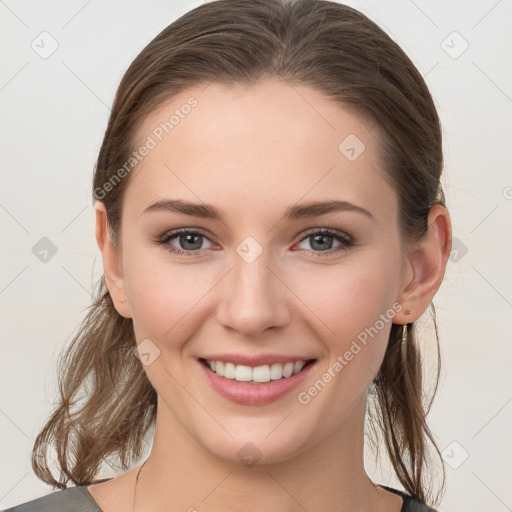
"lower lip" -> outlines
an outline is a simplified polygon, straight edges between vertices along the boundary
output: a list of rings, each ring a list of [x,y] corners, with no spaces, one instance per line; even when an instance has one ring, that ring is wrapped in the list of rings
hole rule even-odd
[[[277,400],[297,387],[315,366],[316,361],[311,362],[295,375],[266,383],[258,383],[240,382],[233,379],[228,379],[220,376],[214,372],[202,362],[198,358],[198,363],[207,379],[208,379],[214,389],[222,396],[236,403],[246,405],[265,405]]]

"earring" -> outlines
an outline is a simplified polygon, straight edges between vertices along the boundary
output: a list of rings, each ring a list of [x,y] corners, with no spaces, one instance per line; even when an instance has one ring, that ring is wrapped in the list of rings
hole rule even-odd
[[[123,300],[119,302],[122,304],[128,302],[126,301],[128,300]]]
[[[406,344],[407,340],[408,328],[408,324],[403,324],[402,327],[402,337],[401,341],[402,345]]]

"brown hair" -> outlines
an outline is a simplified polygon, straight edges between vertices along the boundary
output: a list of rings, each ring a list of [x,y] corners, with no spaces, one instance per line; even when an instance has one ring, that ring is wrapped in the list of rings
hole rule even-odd
[[[328,0],[215,0],[191,10],[167,27],[144,48],[126,71],[118,88],[97,162],[93,182],[94,198],[104,201],[112,240],[118,244],[123,197],[130,178],[129,174],[112,187],[105,187],[132,155],[138,127],[157,106],[192,85],[214,83],[251,85],[264,78],[276,78],[290,84],[308,85],[374,122],[381,139],[383,165],[397,193],[400,210],[400,230],[404,241],[418,241],[426,231],[428,213],[435,202],[445,205],[440,180],[443,164],[441,130],[435,106],[422,76],[399,46],[377,25],[355,9]],[[65,488],[68,479],[77,485],[90,485],[104,461],[111,457],[125,469],[140,456],[144,437],[156,418],[157,395],[133,351],[136,345],[132,322],[117,313],[102,275],[93,303],[71,343],[59,360],[60,401],[35,441],[31,464],[38,478],[54,487]],[[408,326],[406,349],[401,348],[402,326],[392,325],[385,358],[371,388],[377,404],[370,417],[379,427],[398,479],[414,498],[435,504],[427,474],[431,468],[427,455],[429,443],[440,454],[425,419],[438,384],[440,367],[439,344],[435,314],[432,308],[437,344],[437,373],[430,403],[424,403],[422,365],[414,324]],[[56,450],[61,479],[55,480],[47,463],[47,448],[53,444]],[[444,469],[440,456],[444,489]]]

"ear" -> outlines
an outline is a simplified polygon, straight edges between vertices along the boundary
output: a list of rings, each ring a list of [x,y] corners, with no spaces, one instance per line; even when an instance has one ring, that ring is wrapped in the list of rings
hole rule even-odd
[[[397,302],[403,306],[402,310],[395,315],[395,323],[400,324],[410,323],[420,318],[427,308],[438,290],[443,280],[447,262],[451,250],[452,236],[451,222],[449,212],[444,206],[437,204],[430,209],[427,221],[427,230],[423,237],[413,246],[407,259],[407,267],[401,287]]]
[[[102,257],[106,283],[116,309],[120,315],[126,318],[131,318],[131,313],[126,292],[124,279],[121,262],[121,254],[111,240],[108,225],[106,209],[103,203],[97,200],[94,207],[96,218],[96,238]]]

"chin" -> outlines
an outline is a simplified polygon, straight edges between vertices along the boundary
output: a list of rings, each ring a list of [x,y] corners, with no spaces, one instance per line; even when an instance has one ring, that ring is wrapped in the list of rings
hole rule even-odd
[[[228,434],[220,433],[215,436],[209,436],[200,443],[208,451],[213,455],[229,463],[249,468],[260,468],[289,461],[297,456],[309,439],[316,437],[312,432],[309,437],[305,431],[300,433],[287,430],[282,425],[276,428],[286,415],[275,421],[267,421],[265,427],[247,426],[236,429],[229,427],[229,431],[233,437],[231,438]],[[252,418],[246,421],[253,422]],[[291,428],[292,424],[287,427]]]

